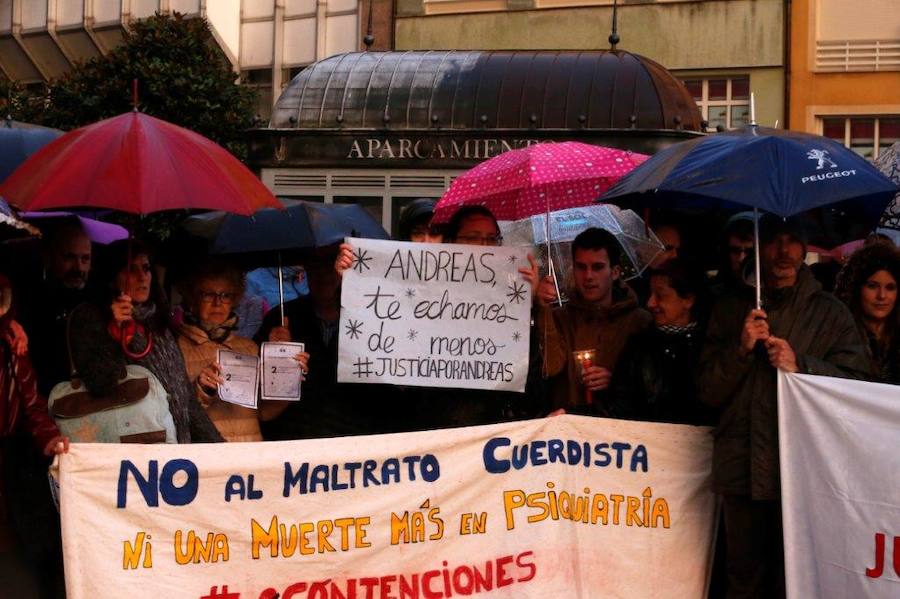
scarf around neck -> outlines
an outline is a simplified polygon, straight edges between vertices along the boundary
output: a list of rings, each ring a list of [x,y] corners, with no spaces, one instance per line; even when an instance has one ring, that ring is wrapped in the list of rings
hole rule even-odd
[[[231,312],[227,319],[218,325],[213,325],[201,321],[189,311],[184,310],[184,323],[198,328],[208,335],[210,340],[218,344],[224,343],[228,338],[238,327],[238,317],[236,313]]]

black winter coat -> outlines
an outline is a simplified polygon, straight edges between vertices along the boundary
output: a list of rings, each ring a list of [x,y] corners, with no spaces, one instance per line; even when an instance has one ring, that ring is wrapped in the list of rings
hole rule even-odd
[[[700,400],[711,406],[722,409],[715,435],[713,466],[714,488],[718,493],[751,497],[756,500],[774,500],[780,498],[777,405],[777,373],[763,350],[741,357],[739,349],[744,320],[754,306],[754,290],[748,289],[723,295],[718,301],[711,316],[699,367]],[[795,286],[767,291],[763,303],[771,334],[787,340],[796,355],[799,373],[847,378],[866,379],[870,377],[870,366],[864,343],[849,311],[834,295],[824,292],[807,267],[802,266]]]
[[[716,411],[699,401],[695,375],[703,343],[704,331],[699,327],[687,331],[667,332],[654,327],[632,338],[624,351],[614,375],[610,390],[610,413],[612,417],[646,421],[701,425],[714,425],[716,421]]]

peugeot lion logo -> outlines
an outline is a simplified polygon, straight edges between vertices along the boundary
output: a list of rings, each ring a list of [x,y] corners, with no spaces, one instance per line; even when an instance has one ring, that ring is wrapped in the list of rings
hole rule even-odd
[[[817,170],[822,170],[826,164],[831,168],[837,168],[837,164],[833,160],[828,157],[829,152],[826,150],[815,149],[808,151],[807,156],[808,159],[817,161]]]
[[[829,151],[821,149],[812,149],[807,152],[807,159],[817,161],[816,171],[820,171],[826,168],[835,169],[839,167],[829,156]],[[850,170],[836,171],[830,170],[824,173],[810,175],[801,178],[801,184],[827,180],[856,175],[856,169],[848,169]]]

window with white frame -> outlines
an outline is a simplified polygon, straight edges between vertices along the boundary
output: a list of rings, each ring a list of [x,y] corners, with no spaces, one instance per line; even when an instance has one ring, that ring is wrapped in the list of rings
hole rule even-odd
[[[883,151],[900,140],[900,115],[862,116],[833,116],[821,117],[822,131],[823,136],[836,140],[865,158],[874,160]]]
[[[816,34],[816,40],[814,69],[821,72],[860,71],[900,71],[900,23],[897,0],[816,0],[816,21],[813,28]]]
[[[727,129],[733,129],[749,124],[750,102],[750,93],[749,76],[736,76],[704,79],[688,77],[682,79],[685,86],[692,95],[700,110],[703,119],[707,121],[707,132],[715,132],[718,128]]]

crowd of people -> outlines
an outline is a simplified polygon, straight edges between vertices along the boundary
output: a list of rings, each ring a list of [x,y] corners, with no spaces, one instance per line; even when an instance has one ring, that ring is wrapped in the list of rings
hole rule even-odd
[[[230,263],[206,257],[157,265],[152,249],[134,240],[116,242],[97,251],[77,221],[66,221],[44,234],[41,277],[29,272],[0,280],[0,455],[7,484],[0,487],[0,579],[23,562],[36,572],[46,598],[63,595],[58,523],[45,482],[46,462],[34,456],[64,452],[72,442],[196,443],[320,438],[465,426],[566,414],[714,426],[713,482],[723,499],[728,597],[783,596],[776,383],[777,370],[900,384],[900,311],[897,306],[900,254],[889,240],[874,236],[842,266],[831,294],[806,263],[808,244],[800,221],[764,216],[759,224],[763,307],[758,310],[747,264],[754,254],[753,216],[737,214],[726,223],[720,235],[718,268],[711,272],[684,252],[678,222],[662,221],[654,227],[663,248],[646,272],[629,282],[623,278],[621,246],[612,233],[594,228],[583,231],[571,245],[573,269],[569,282],[540,276],[536,260],[520,274],[532,286],[534,299],[529,372],[525,393],[345,384],[337,381],[341,278],[352,262],[350,245],[310,252],[303,266],[308,287],[249,326],[241,317],[273,302],[248,292],[244,274]],[[220,347],[255,356],[265,341],[302,341],[306,349],[295,357],[304,378],[301,402],[261,401],[256,410],[221,401],[216,392],[222,376],[215,358]],[[501,230],[490,210],[475,206],[460,208],[445,227],[432,224],[434,201],[422,198],[407,205],[401,215],[398,238],[409,242],[501,246]],[[558,302],[557,289],[568,284],[567,302]]]

